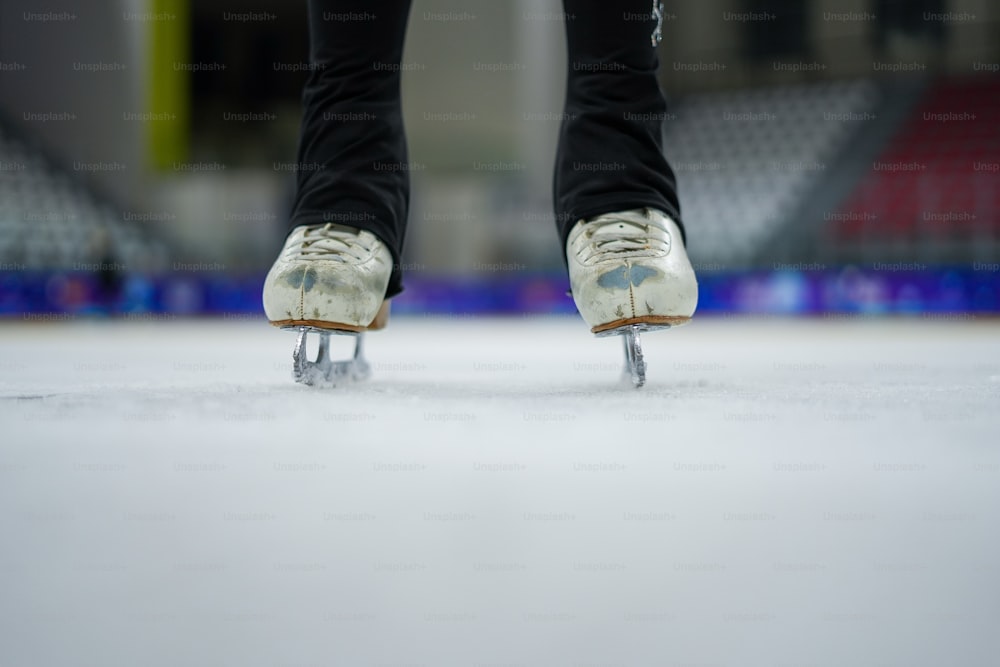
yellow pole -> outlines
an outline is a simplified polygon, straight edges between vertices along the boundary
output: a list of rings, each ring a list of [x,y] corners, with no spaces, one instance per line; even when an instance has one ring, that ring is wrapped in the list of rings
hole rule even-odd
[[[190,122],[190,17],[189,0],[147,0],[151,16],[147,24],[148,64],[146,88],[148,97],[146,131],[149,164],[155,169],[169,169],[176,163],[184,163],[188,157]]]

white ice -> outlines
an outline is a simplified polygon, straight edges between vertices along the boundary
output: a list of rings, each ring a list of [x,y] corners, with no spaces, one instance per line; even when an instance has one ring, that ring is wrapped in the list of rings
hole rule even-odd
[[[292,336],[257,321],[167,321],[128,323],[2,323],[0,336],[0,665],[461,665],[465,666],[728,665],[994,665],[1000,621],[1000,323],[925,319],[846,321],[699,319],[686,328],[643,335],[650,380],[641,391],[621,382],[619,340],[593,338],[577,319],[398,318],[367,340],[375,377],[363,385],[319,390],[291,383]],[[334,353],[347,354],[349,340],[334,339]]]

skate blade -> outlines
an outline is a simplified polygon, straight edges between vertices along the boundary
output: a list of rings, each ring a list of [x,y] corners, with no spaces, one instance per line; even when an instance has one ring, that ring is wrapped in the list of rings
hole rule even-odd
[[[293,353],[293,362],[292,375],[295,382],[309,386],[333,387],[344,384],[362,381],[370,377],[371,371],[370,366],[363,356],[363,332],[346,331],[309,326],[282,326],[282,330],[297,330],[298,335]],[[355,346],[353,358],[345,360],[332,360],[329,354],[329,339],[331,335],[343,335],[355,338]],[[316,333],[320,335],[319,347],[315,360],[309,360],[307,352],[307,338],[309,333]]]
[[[621,320],[592,328],[595,337],[601,338],[616,335],[622,336],[624,355],[624,364],[622,374],[623,380],[632,384],[636,389],[645,386],[647,367],[642,350],[640,336],[644,332],[662,330],[686,324],[690,321],[690,317],[656,316],[651,316],[644,318],[632,318]]]

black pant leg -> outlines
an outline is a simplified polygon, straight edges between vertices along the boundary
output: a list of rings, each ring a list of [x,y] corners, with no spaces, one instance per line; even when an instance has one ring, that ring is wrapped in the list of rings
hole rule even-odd
[[[298,154],[299,169],[290,226],[334,222],[365,229],[377,235],[391,250],[395,265],[386,294],[389,298],[402,290],[399,266],[409,203],[408,155],[403,124],[400,94],[400,65],[411,0],[308,0],[311,70],[303,95],[303,116]]]
[[[651,39],[658,22],[653,13],[653,0],[564,0],[568,49],[568,79],[566,101],[554,174],[554,199],[557,224],[563,246],[572,226],[580,219],[621,210],[646,207],[660,209],[680,223],[675,176],[662,151],[662,126],[666,116],[666,102],[657,79],[659,60]]]

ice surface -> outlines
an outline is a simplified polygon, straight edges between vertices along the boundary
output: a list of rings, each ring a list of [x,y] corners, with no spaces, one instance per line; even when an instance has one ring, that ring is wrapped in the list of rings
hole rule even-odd
[[[595,339],[578,319],[397,319],[366,344],[375,375],[367,384],[329,390],[294,385],[289,378],[294,335],[255,321],[5,324],[0,329],[0,660],[2,665],[890,665],[994,665],[999,622],[1000,326],[997,322],[700,320],[683,329],[644,334],[649,384],[639,391],[619,380],[621,349],[618,339]],[[349,339],[333,339],[334,353],[348,354]]]

